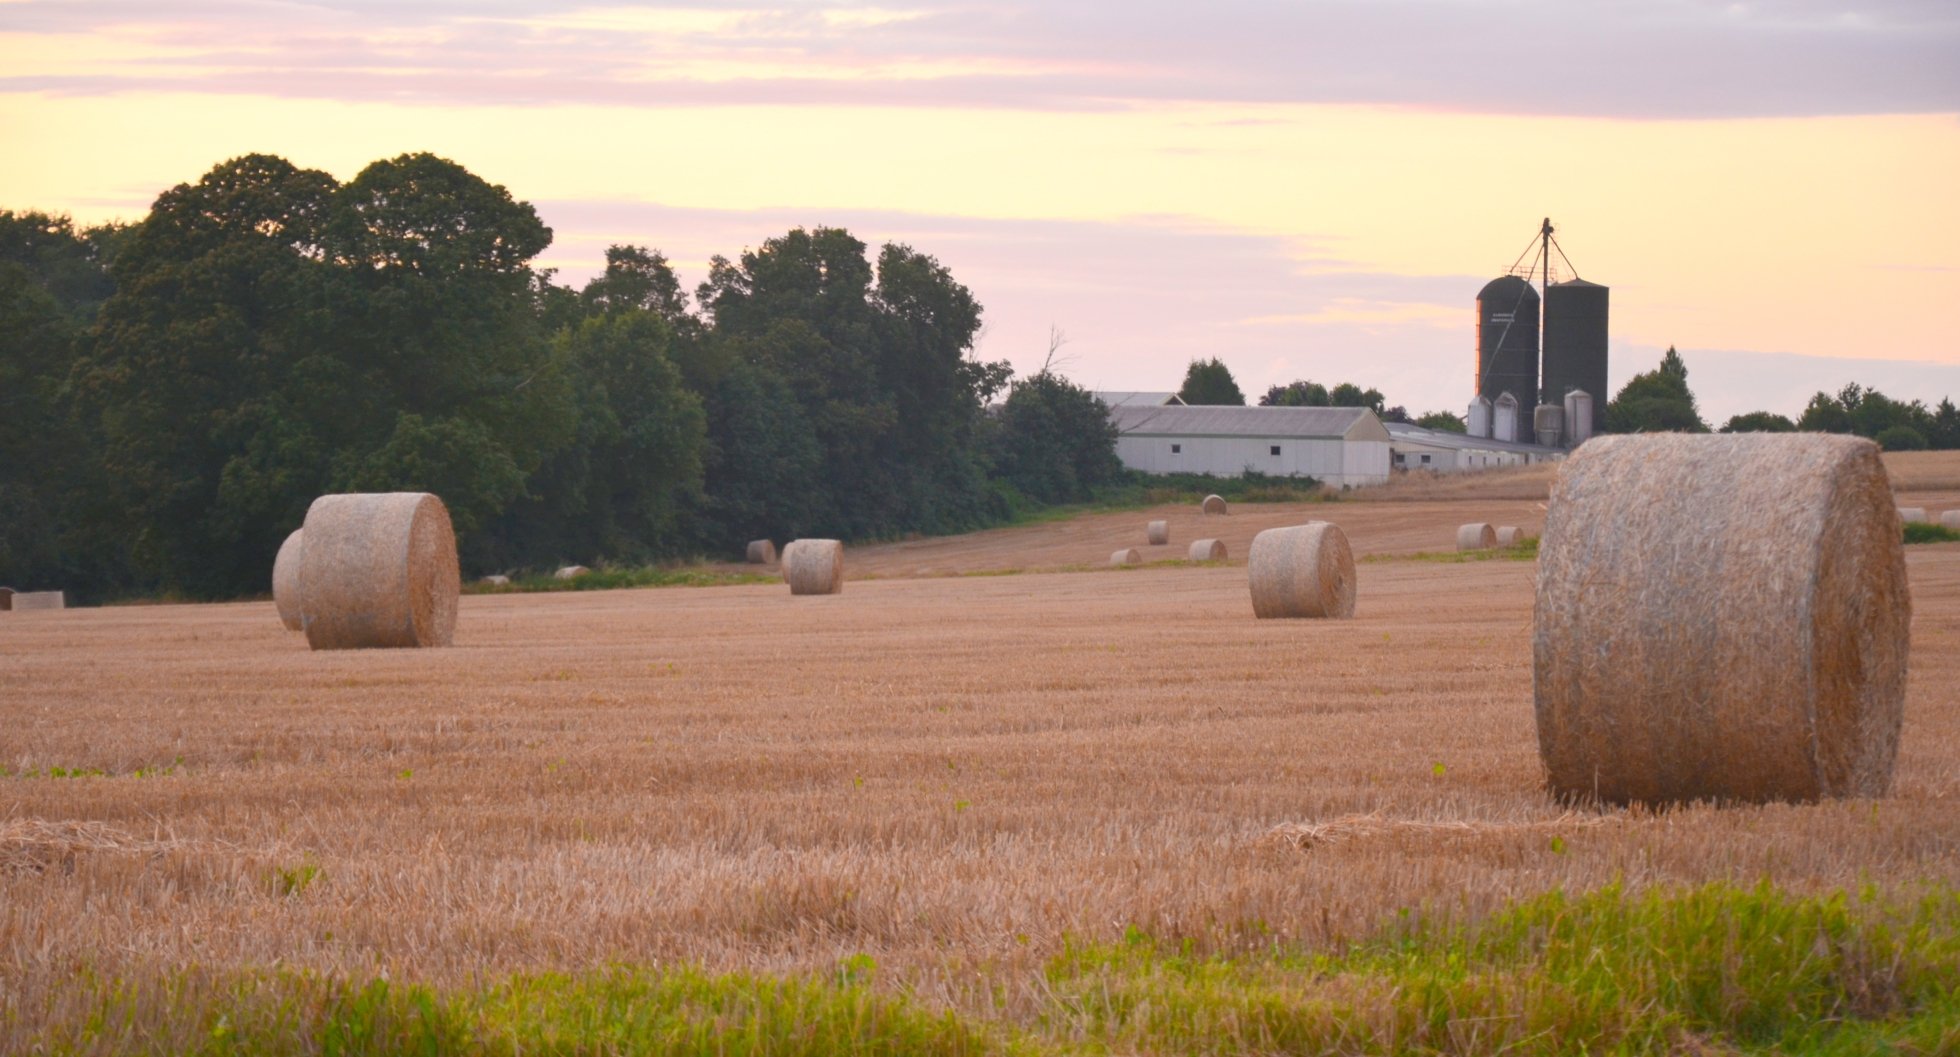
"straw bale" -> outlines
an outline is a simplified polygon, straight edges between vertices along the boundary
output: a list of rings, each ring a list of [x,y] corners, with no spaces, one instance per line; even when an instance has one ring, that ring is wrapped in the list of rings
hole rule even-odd
[[[1940,518],[1940,524],[1950,530],[1960,531],[1960,510],[1950,510],[1943,513]]]
[[[1112,552],[1110,559],[1110,566],[1119,566],[1140,565],[1142,561],[1140,554],[1135,548],[1123,548]]]
[[[499,586],[509,585],[511,581],[510,576],[499,574],[493,574],[482,577],[479,582],[484,585]]]
[[[1560,798],[1614,802],[1763,801],[1882,796],[1891,784],[1906,685],[1910,609],[1900,523],[1876,444],[1846,435],[1808,434],[1629,435],[1594,438],[1566,461],[1552,491],[1538,560],[1533,647],[1536,726],[1549,789]]]
[[[1495,529],[1495,545],[1501,547],[1514,547],[1523,541],[1524,535],[1521,528],[1514,526],[1501,526]]]
[[[1147,538],[1150,545],[1165,545],[1169,543],[1169,537],[1168,522],[1164,520],[1155,520],[1148,523],[1147,530]]]
[[[452,641],[457,616],[460,580],[453,529],[446,507],[439,498],[426,492],[323,495],[312,503],[304,523],[299,578],[303,626],[312,649],[448,646]]]
[[[777,550],[772,540],[766,539],[752,540],[747,544],[746,553],[746,562],[753,564],[774,564],[777,560]]]
[[[272,587],[276,609],[280,620],[288,631],[302,630],[299,578],[300,561],[303,548],[303,529],[296,529],[288,535],[277,552],[272,572]]]
[[[554,578],[561,581],[572,580],[589,574],[591,570],[583,565],[568,565],[555,571]]]
[[[1355,609],[1356,575],[1353,553],[1344,532],[1331,522],[1315,521],[1303,525],[1270,529],[1255,535],[1248,555],[1248,575],[1254,612],[1257,618],[1351,618]]]
[[[1472,551],[1494,548],[1497,544],[1496,530],[1489,523],[1473,523],[1460,526],[1457,533],[1457,551]]]
[[[1202,502],[1201,510],[1204,515],[1223,515],[1228,513],[1227,503],[1221,496],[1213,494],[1207,496]]]
[[[1192,543],[1189,549],[1189,560],[1196,561],[1222,561],[1227,559],[1227,550],[1225,544],[1219,539],[1200,539]]]
[[[11,608],[15,611],[53,610],[66,609],[65,594],[62,590],[34,592],[15,592],[11,599]]]
[[[1902,521],[1910,523],[1931,523],[1924,507],[1898,507],[1898,513]]]
[[[781,552],[782,571],[793,595],[826,595],[840,593],[843,585],[844,553],[842,542],[832,539],[798,539],[786,545]]]
[[[7,611],[12,609],[12,599],[15,593],[13,589],[9,587],[0,587],[0,611]]]

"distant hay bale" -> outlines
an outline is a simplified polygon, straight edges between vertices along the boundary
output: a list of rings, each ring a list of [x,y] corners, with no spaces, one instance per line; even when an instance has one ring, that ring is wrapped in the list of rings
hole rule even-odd
[[[1513,526],[1500,526],[1495,531],[1495,545],[1501,547],[1514,547],[1521,543],[1524,538],[1523,529]]]
[[[565,581],[576,579],[589,574],[592,570],[582,565],[570,565],[557,569],[554,574],[554,579]]]
[[[1142,560],[1138,551],[1134,548],[1123,548],[1112,552],[1110,559],[1110,566],[1125,566],[1140,565]]]
[[[1201,509],[1203,514],[1210,515],[1223,515],[1228,513],[1227,503],[1221,496],[1213,494],[1207,496],[1202,502]]]
[[[746,553],[746,561],[751,564],[774,564],[777,560],[777,550],[772,540],[766,539],[752,540],[747,544]]]
[[[272,587],[276,609],[283,626],[290,631],[299,631],[303,628],[299,581],[300,560],[303,548],[303,529],[296,529],[288,535],[277,552],[272,572]]]
[[[1549,789],[1560,798],[1628,802],[1815,800],[1823,796],[1882,796],[1891,784],[1906,684],[1910,612],[1900,523],[1877,446],[1866,439],[1826,434],[1646,435],[1596,436],[1567,459],[1552,491],[1538,559],[1533,646],[1536,725]]]
[[[11,598],[11,609],[15,611],[59,610],[66,609],[65,592],[57,590],[36,592],[14,592]]]
[[[1495,529],[1489,523],[1472,523],[1460,526],[1457,533],[1457,550],[1461,552],[1488,549],[1497,546],[1497,537]]]
[[[1353,553],[1344,532],[1331,522],[1315,521],[1302,525],[1265,530],[1254,537],[1248,556],[1248,576],[1254,612],[1257,618],[1351,618],[1356,600],[1356,574]]]
[[[457,616],[460,582],[454,533],[447,509],[438,497],[425,493],[330,494],[314,500],[306,516],[298,579],[303,626],[312,650],[448,646],[452,641]]]
[[[12,609],[12,599],[15,593],[13,589],[9,587],[0,587],[0,611],[7,611]]]
[[[798,539],[786,545],[781,552],[782,571],[793,595],[826,595],[840,593],[843,585],[843,544],[835,539]]]
[[[500,574],[485,575],[480,579],[479,583],[492,586],[503,586],[508,585],[512,582],[509,576]]]
[[[1940,523],[1945,529],[1960,531],[1960,510],[1948,510],[1941,515]]]
[[[1189,561],[1222,561],[1227,559],[1227,550],[1225,545],[1220,539],[1200,539],[1192,543],[1189,549]]]
[[[1148,523],[1147,530],[1147,538],[1150,545],[1166,545],[1169,541],[1168,521],[1162,520],[1156,520]]]
[[[1927,515],[1925,508],[1921,507],[1898,507],[1898,513],[1902,521],[1909,523],[1930,523],[1931,519]]]

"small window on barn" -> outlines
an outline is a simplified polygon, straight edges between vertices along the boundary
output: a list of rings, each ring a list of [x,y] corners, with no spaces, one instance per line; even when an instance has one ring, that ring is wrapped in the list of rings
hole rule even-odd
[[[1173,443],[1171,446],[1171,454],[1177,454],[1181,453],[1181,444]]]
[[[1427,464],[1431,462],[1431,456],[1427,454],[1423,454],[1421,457],[1421,463]]]
[[[1272,445],[1270,448],[1270,455],[1275,456],[1279,456],[1281,453],[1281,446],[1277,445]]]

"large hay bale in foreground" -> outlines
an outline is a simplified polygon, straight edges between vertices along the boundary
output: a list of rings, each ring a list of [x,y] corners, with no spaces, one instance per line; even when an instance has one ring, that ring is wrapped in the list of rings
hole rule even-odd
[[[1827,796],[1880,796],[1891,786],[1906,681],[1910,609],[1900,524],[1876,444],[1860,438],[1824,434],[1652,435],[1595,437],[1566,460],[1553,488],[1539,552],[1534,635],[1534,696],[1540,750],[1551,792],[1563,798],[1652,803],[1698,800],[1805,801]]]
[[[746,561],[751,564],[774,564],[777,559],[777,550],[772,540],[767,539],[751,540],[746,546]]]
[[[1192,543],[1189,549],[1189,561],[1222,561],[1227,559],[1227,550],[1225,545],[1220,539],[1200,539]]]
[[[573,580],[589,574],[592,570],[582,565],[569,565],[558,569],[554,573],[554,579],[565,581]]]
[[[1155,520],[1148,523],[1147,528],[1147,538],[1150,545],[1166,545],[1169,541],[1168,521],[1162,520]]]
[[[1460,526],[1457,533],[1457,550],[1461,552],[1489,549],[1497,545],[1496,530],[1489,523],[1472,523]]]
[[[1208,496],[1202,501],[1201,508],[1202,513],[1206,515],[1223,515],[1228,513],[1227,503],[1221,496],[1213,494]]]
[[[1930,523],[1931,519],[1927,515],[1925,508],[1921,507],[1898,507],[1898,514],[1903,522],[1912,523]]]
[[[303,629],[299,574],[300,561],[303,548],[303,529],[296,529],[288,535],[277,552],[272,572],[272,587],[276,609],[283,626],[290,631],[298,631]]]
[[[1331,522],[1315,521],[1303,525],[1270,529],[1255,535],[1248,556],[1248,579],[1256,618],[1348,618],[1353,616],[1356,594],[1356,574],[1353,553],[1344,532]]]
[[[1140,565],[1142,560],[1138,551],[1133,548],[1123,548],[1112,552],[1110,559],[1110,566],[1127,566]]]
[[[835,539],[798,539],[786,545],[781,554],[783,574],[793,595],[824,595],[840,593],[843,585],[843,544]]]
[[[312,650],[448,646],[452,641],[457,616],[460,581],[453,527],[441,499],[426,492],[322,495],[312,503],[304,523],[298,583],[303,626]]]
[[[65,599],[65,592],[57,590],[36,592],[15,592],[11,599],[11,609],[15,611],[29,611],[62,610],[66,608]]]
[[[1503,547],[1515,547],[1523,541],[1524,535],[1521,528],[1514,526],[1498,526],[1495,531],[1494,541],[1496,546]]]

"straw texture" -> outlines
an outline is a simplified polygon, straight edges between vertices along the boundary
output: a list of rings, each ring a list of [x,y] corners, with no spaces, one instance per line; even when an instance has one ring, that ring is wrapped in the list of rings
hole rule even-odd
[[[1110,566],[1117,566],[1140,565],[1142,560],[1139,552],[1134,548],[1123,548],[1112,552],[1110,559]]]
[[[1941,515],[1940,524],[1950,530],[1960,531],[1960,510],[1948,510]]]
[[[290,533],[279,548],[272,571],[272,587],[278,617],[289,632],[303,630],[299,584],[299,570],[303,544],[303,528]]]
[[[1927,515],[1925,508],[1919,507],[1898,507],[1898,513],[1902,521],[1913,523],[1930,523],[1931,519]]]
[[[1168,522],[1164,520],[1156,520],[1148,523],[1147,530],[1147,538],[1150,545],[1165,545],[1169,543],[1169,537]]]
[[[1457,551],[1468,551],[1488,549],[1497,546],[1497,537],[1495,529],[1489,523],[1473,523],[1460,526],[1457,533]]]
[[[1248,556],[1248,575],[1254,612],[1257,618],[1351,618],[1356,600],[1356,575],[1353,554],[1344,532],[1333,523],[1317,521],[1303,525],[1265,530],[1254,537]]]
[[[572,565],[563,567],[555,571],[554,578],[558,580],[571,580],[588,574],[590,569],[582,565]]]
[[[304,523],[299,578],[302,624],[313,650],[445,646],[452,642],[458,607],[460,581],[453,528],[446,508],[438,497],[427,493],[328,494],[313,501]]]
[[[1196,561],[1222,561],[1227,559],[1227,550],[1223,541],[1216,539],[1200,539],[1192,543],[1189,549],[1189,560]]]
[[[1566,461],[1552,491],[1538,561],[1534,640],[1534,695],[1540,751],[1551,792],[1563,798],[1652,803],[1698,800],[1805,801],[1828,796],[1880,796],[1891,786],[1906,683],[1910,610],[1900,524],[1877,446],[1860,438],[1821,434],[1660,435],[1595,437]]]
[[[1202,502],[1201,510],[1204,515],[1223,515],[1228,513],[1227,503],[1221,496],[1213,494],[1207,496]]]
[[[54,610],[65,610],[65,593],[61,591],[43,591],[41,592],[14,592],[11,599],[11,609],[15,611]]]
[[[1524,535],[1521,528],[1514,526],[1499,526],[1495,532],[1495,545],[1501,547],[1514,547],[1523,541]]]
[[[746,562],[753,564],[772,564],[777,561],[777,548],[771,539],[760,539],[748,542],[746,550]]]
[[[843,546],[840,541],[829,539],[799,539],[786,545],[781,554],[783,575],[790,587],[792,595],[824,595],[841,593],[843,583]]]

